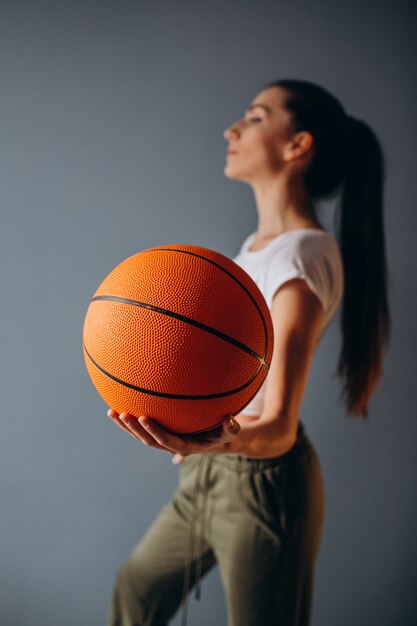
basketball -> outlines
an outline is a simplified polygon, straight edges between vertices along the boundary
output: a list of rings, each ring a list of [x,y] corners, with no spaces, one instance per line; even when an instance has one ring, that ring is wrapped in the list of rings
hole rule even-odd
[[[242,268],[229,258],[215,251],[194,245],[180,244],[155,247],[138,253],[121,262],[102,282],[89,303],[83,327],[83,351],[87,370],[94,386],[107,405],[119,413],[126,412],[137,417],[144,415],[152,418],[169,431],[180,434],[201,433],[220,426],[227,415],[236,415],[249,403],[261,386],[268,372],[273,352],[273,328],[269,309],[257,285]]]

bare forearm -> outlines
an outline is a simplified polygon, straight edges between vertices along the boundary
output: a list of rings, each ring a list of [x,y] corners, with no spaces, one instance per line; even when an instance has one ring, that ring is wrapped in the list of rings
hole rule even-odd
[[[241,427],[239,432],[234,439],[215,452],[234,453],[244,456],[255,458],[266,458],[278,456],[286,453],[293,447],[295,440],[294,429],[289,427],[289,419],[286,415],[273,419],[269,419],[260,417],[255,419],[248,416],[238,415],[235,418],[239,423]]]

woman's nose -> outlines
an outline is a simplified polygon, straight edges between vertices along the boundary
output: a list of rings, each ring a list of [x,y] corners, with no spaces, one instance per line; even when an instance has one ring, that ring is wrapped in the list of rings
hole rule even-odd
[[[229,140],[234,139],[239,136],[239,132],[238,123],[235,123],[230,126],[224,131],[223,135],[226,140]]]

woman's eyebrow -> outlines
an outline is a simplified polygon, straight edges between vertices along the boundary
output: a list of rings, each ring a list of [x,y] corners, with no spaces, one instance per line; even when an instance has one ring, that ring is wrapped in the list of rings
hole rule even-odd
[[[267,113],[271,113],[272,112],[270,108],[266,105],[262,104],[258,103],[260,104],[251,104],[247,109],[245,112],[246,113],[250,111],[255,108],[259,107],[265,109],[265,110]]]

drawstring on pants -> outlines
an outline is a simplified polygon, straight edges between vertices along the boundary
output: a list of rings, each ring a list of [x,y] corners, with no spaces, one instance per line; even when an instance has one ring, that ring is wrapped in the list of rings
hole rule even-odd
[[[190,523],[189,544],[185,564],[183,593],[182,600],[182,617],[181,626],[186,626],[187,618],[188,598],[188,594],[190,586],[191,571],[194,554],[194,545],[196,543],[196,530],[198,514],[198,489],[203,468],[206,460],[206,468],[204,484],[201,486],[202,500],[200,538],[200,544],[195,555],[195,571],[196,579],[195,598],[200,600],[201,594],[201,579],[205,534],[205,528],[207,505],[208,476],[212,460],[210,455],[202,455],[198,462],[197,472],[194,485],[192,503],[193,508]]]

